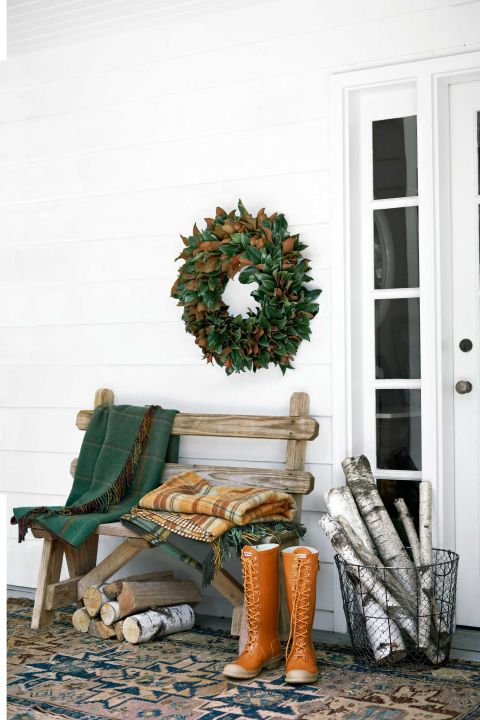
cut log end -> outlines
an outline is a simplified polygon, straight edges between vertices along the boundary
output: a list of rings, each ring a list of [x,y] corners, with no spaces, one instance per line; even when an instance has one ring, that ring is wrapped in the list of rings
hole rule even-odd
[[[108,602],[108,598],[104,594],[101,588],[94,586],[89,586],[85,591],[83,597],[83,604],[91,618],[97,617],[100,613],[102,605],[106,602]]]
[[[100,615],[103,622],[108,626],[112,625],[114,622],[118,621],[120,616],[119,605],[118,601],[112,601],[103,604],[101,608]]]
[[[123,622],[123,633],[124,639],[128,642],[133,644],[137,644],[140,638],[141,629],[138,620],[134,617],[127,617]]]
[[[79,608],[73,613],[72,618],[72,623],[74,628],[78,631],[83,633],[87,633],[89,629],[91,618],[86,608]]]

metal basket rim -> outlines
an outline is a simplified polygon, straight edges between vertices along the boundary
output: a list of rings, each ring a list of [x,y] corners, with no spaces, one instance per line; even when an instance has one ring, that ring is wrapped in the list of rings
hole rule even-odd
[[[403,570],[403,569],[411,571],[412,569],[441,567],[442,566],[458,562],[459,558],[459,554],[454,551],[441,548],[432,548],[432,551],[439,551],[448,553],[451,555],[450,559],[444,561],[432,563],[427,565],[415,566],[416,565],[410,566],[387,566],[382,564],[380,569],[397,570]],[[337,560],[347,567],[360,568],[379,569],[379,565],[370,565],[351,563],[345,561],[339,553],[334,554],[334,559],[337,563]]]

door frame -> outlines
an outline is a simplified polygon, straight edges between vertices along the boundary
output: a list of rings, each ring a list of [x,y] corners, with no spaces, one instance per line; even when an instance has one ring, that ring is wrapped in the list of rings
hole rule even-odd
[[[428,59],[333,74],[330,79],[330,137],[332,184],[332,274],[332,375],[333,485],[345,484],[340,462],[352,452],[352,368],[350,268],[350,177],[351,155],[349,124],[355,95],[360,91],[376,88],[392,88],[403,83],[413,84],[416,89],[419,177],[421,181],[422,206],[423,262],[428,257],[432,271],[422,292],[428,297],[432,308],[431,334],[435,351],[428,395],[434,427],[426,428],[425,442],[428,446],[428,462],[423,476],[433,478],[437,489],[433,512],[434,542],[443,547],[454,548],[454,468],[452,304],[450,194],[449,86],[454,83],[480,79],[480,51],[474,51]],[[339,586],[336,581],[334,591],[334,630],[342,632],[346,629]]]

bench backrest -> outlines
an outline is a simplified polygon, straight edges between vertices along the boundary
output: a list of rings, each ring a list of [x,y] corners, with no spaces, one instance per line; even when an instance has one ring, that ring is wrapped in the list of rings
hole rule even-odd
[[[213,484],[257,486],[283,490],[293,495],[296,499],[299,518],[301,510],[301,497],[311,492],[314,484],[314,476],[304,470],[306,443],[318,437],[319,427],[318,422],[309,415],[309,396],[305,393],[295,393],[291,396],[289,416],[264,416],[180,413],[176,415],[172,430],[173,435],[287,440],[285,469],[253,468],[198,465],[190,464],[166,464],[163,479],[167,479],[180,472],[193,469]],[[95,395],[94,407],[104,404],[114,404],[114,394],[111,389],[99,389]],[[86,430],[94,410],[81,410],[77,416],[77,427],[82,430]],[[71,465],[72,475],[75,469],[76,460]]]

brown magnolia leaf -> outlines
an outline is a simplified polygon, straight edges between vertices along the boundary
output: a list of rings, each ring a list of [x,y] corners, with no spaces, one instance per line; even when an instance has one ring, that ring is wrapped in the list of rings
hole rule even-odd
[[[198,246],[200,250],[210,250],[211,248],[211,241],[204,241]]]
[[[195,236],[199,236],[201,234],[198,228],[196,222],[193,227],[192,234]]]
[[[217,256],[212,256],[205,262],[201,262],[196,264],[196,268],[198,272],[205,273],[211,273],[216,267],[218,260]]]
[[[263,226],[261,226],[261,228],[266,237],[269,242],[272,242],[272,232],[270,228]]]
[[[283,293],[281,289],[277,287],[276,289],[275,287],[275,295],[278,297],[282,297]]]
[[[251,266],[255,264],[250,260],[245,258],[240,258],[239,261],[239,263],[243,265],[247,265]]]
[[[180,234],[180,236],[182,240],[184,245],[187,246],[188,246],[189,242],[188,244],[188,238]]]
[[[217,207],[216,208],[216,216],[226,216],[227,214],[225,210],[221,207],[219,206]]]
[[[274,213],[274,214],[270,216],[269,220],[273,223],[276,218],[277,218],[278,214],[279,213]]]
[[[294,248],[295,241],[295,237],[288,237],[282,244],[282,249],[284,253],[284,254],[288,254],[292,252]]]
[[[223,228],[223,232],[229,234],[233,233],[234,231],[234,225],[228,222],[227,222],[222,226]]]

